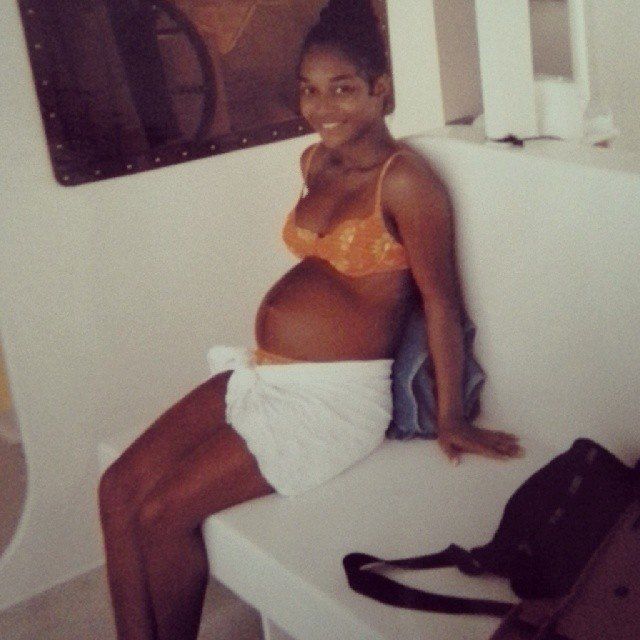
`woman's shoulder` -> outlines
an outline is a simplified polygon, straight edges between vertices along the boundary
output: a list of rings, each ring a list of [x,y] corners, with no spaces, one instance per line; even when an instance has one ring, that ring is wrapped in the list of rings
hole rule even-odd
[[[389,157],[394,159],[389,169],[389,175],[394,176],[398,179],[404,178],[410,180],[426,180],[434,182],[442,183],[442,180],[434,166],[427,157],[410,146],[406,144],[399,144],[396,151]]]
[[[424,202],[434,204],[438,202],[445,210],[449,209],[450,201],[449,193],[443,180],[428,158],[408,146],[403,146],[394,155],[396,156],[390,165],[386,173],[382,190],[382,199],[385,209],[398,212],[424,209]]]
[[[423,155],[408,145],[399,145],[397,151],[391,156],[393,159],[385,176],[385,191],[404,193],[408,190],[415,190],[434,189],[443,193],[447,192],[443,179],[427,157]]]

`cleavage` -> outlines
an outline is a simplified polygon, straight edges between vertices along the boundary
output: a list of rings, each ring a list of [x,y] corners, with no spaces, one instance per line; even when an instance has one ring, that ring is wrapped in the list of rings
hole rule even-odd
[[[330,185],[316,189],[309,193],[300,200],[296,208],[295,217],[295,222],[297,226],[313,233],[320,239],[332,234],[339,225],[348,220],[360,220],[365,219],[372,215],[375,202],[375,191],[371,194],[371,184],[366,184],[341,194],[338,198],[331,194]],[[319,222],[318,229],[311,228],[314,217]],[[304,216],[310,217],[307,221]]]

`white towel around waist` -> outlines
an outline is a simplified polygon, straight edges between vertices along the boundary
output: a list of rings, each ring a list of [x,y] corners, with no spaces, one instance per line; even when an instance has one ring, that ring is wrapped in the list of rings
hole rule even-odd
[[[369,454],[380,445],[392,416],[391,382],[391,359],[261,365],[252,364],[252,350],[222,346],[210,348],[207,356],[212,375],[229,370],[233,372],[228,382],[226,398],[226,420],[243,438],[256,459],[263,475],[276,491],[284,495],[301,493],[330,479]]]

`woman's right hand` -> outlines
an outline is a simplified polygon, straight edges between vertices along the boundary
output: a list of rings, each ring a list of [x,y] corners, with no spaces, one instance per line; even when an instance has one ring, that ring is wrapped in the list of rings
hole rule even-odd
[[[475,454],[496,459],[505,459],[524,456],[524,451],[519,444],[517,436],[500,431],[477,427],[465,419],[441,421],[438,426],[438,443],[445,454],[454,464],[459,464],[463,454],[468,453]]]

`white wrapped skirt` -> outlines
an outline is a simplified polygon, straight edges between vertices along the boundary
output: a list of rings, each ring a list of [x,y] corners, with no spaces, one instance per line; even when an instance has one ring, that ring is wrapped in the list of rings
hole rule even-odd
[[[297,362],[289,364],[253,364],[252,350],[221,346],[210,348],[207,357],[212,375],[231,370],[226,393],[226,421],[239,433],[256,459],[263,476],[278,493],[289,496],[302,493],[334,477],[375,450],[382,442],[392,414],[391,377],[392,359],[325,362]]]

